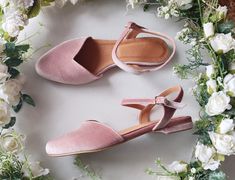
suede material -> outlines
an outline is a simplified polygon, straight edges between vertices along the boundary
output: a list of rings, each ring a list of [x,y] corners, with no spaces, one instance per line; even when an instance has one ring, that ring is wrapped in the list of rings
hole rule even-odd
[[[94,75],[74,60],[74,58],[79,51],[86,42],[88,38],[85,38],[81,39],[76,39],[64,42],[61,44],[52,49],[43,56],[41,58],[38,62],[36,66],[36,70],[38,74],[45,78],[50,80],[68,84],[83,84],[88,83],[97,79],[101,78]]]
[[[109,127],[96,121],[87,121],[83,122],[80,128],[61,137],[54,140],[48,142],[46,146],[46,152],[50,155],[66,155],[77,154],[89,151],[94,151],[112,146],[113,145],[123,142],[124,140],[121,135]]]

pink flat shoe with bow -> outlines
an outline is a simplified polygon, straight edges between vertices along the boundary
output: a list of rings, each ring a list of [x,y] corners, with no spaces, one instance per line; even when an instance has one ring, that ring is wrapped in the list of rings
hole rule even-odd
[[[183,97],[183,91],[180,86],[176,86],[166,90],[159,95],[152,99],[123,99],[122,105],[134,108],[140,110],[139,121],[139,125],[134,126],[121,131],[117,131],[106,125],[97,121],[92,120],[86,121],[82,123],[81,127],[76,130],[65,135],[57,139],[48,142],[46,146],[46,152],[51,156],[62,156],[71,155],[101,151],[112,147],[119,144],[123,143],[147,133],[153,132],[157,132],[166,134],[173,133],[186,130],[191,129],[193,125],[192,120],[190,116],[186,116],[176,117],[172,118],[177,108],[181,108],[184,106],[180,103]],[[159,120],[150,121],[150,114],[152,110],[156,105],[162,106],[164,111],[163,117]],[[176,92],[178,93],[174,100],[168,100],[166,96]]]
[[[151,31],[132,22],[129,22],[121,36],[117,41],[111,40],[103,40],[93,39],[92,37],[88,37],[81,39],[77,39],[66,41],[52,49],[40,58],[36,65],[36,70],[38,74],[47,79],[66,84],[71,84],[76,85],[88,83],[101,78],[106,71],[116,66],[127,72],[138,74],[145,72],[154,71],[158,70],[168,63],[171,60],[175,53],[176,48],[174,40],[166,35],[158,32]],[[149,34],[157,37],[138,37],[136,36],[141,33]],[[170,53],[169,47],[166,42],[167,40],[172,47],[172,52]]]

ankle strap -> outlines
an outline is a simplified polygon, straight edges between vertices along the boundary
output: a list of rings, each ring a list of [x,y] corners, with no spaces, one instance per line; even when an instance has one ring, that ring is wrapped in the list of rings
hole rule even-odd
[[[119,40],[117,40],[112,51],[112,58],[115,64],[123,70],[131,73],[138,74],[145,72],[154,71],[159,69],[165,66],[171,60],[175,53],[176,49],[175,41],[170,37],[162,33],[155,32],[148,30],[147,29],[132,22],[129,22],[125,28],[125,29],[121,35]],[[172,52],[168,59],[162,64],[154,66],[141,68],[128,65],[122,61],[117,57],[117,51],[119,46],[124,39],[127,39],[136,38],[137,35],[141,33],[145,33],[157,36],[163,39],[164,39],[168,40],[171,44],[173,49],[172,48]]]
[[[122,101],[122,105],[125,106],[131,107],[137,109],[141,111],[139,117],[139,122],[140,124],[147,123],[151,121],[150,118],[151,111],[155,105],[159,105],[163,106],[164,113],[163,116],[153,129],[153,131],[164,128],[170,121],[174,114],[176,109],[182,108],[186,105],[182,103],[181,103],[183,96],[183,91],[182,87],[179,86],[175,86],[164,91],[159,95],[152,99],[125,99]],[[169,100],[165,97],[175,92],[179,93],[178,94],[174,100]]]
[[[176,102],[174,101],[168,100],[166,97],[162,96],[156,96],[155,98],[151,99],[144,99],[146,98],[140,99],[123,99],[122,104],[124,106],[136,105],[145,104],[159,105],[163,105],[174,109],[179,109],[184,107],[185,105],[186,104]],[[136,109],[141,109],[139,108],[138,108]]]

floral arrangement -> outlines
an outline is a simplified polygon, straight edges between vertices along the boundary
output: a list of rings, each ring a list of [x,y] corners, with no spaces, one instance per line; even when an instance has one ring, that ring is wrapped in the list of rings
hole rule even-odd
[[[219,5],[218,0],[128,0],[127,5],[133,8],[141,3],[146,11],[151,6],[158,6],[157,10],[158,16],[167,19],[175,17],[186,22],[181,32],[178,32],[176,38],[186,44],[190,44],[191,48],[187,51],[189,64],[183,65],[175,65],[174,72],[184,79],[191,78],[195,81],[196,85],[193,89],[193,93],[201,107],[200,118],[196,123],[196,130],[195,134],[198,138],[191,162],[179,161],[174,161],[171,165],[164,166],[159,159],[156,164],[163,169],[160,173],[149,169],[148,168],[147,173],[157,175],[158,179],[171,180],[224,180],[228,177],[219,168],[225,157],[235,154],[235,135],[234,131],[235,105],[235,45],[234,32],[235,26],[234,22],[228,19],[229,16],[227,7]],[[20,71],[20,65],[27,61],[30,51],[30,45],[18,41],[18,37],[20,33],[28,23],[28,20],[38,15],[42,6],[47,6],[55,4],[61,7],[69,0],[0,0],[0,57],[1,61],[0,66],[0,179],[11,179],[15,180],[20,179],[26,179],[47,180],[52,179],[48,170],[41,167],[39,163],[32,160],[25,152],[25,136],[15,130],[14,127],[16,120],[15,113],[19,112],[24,103],[35,106],[33,99],[22,90],[25,79],[23,75]],[[93,171],[89,169],[77,158],[75,164],[83,170],[85,174],[93,179],[100,179]],[[208,54],[210,61],[206,62],[203,53],[205,50]],[[70,0],[71,4],[76,4],[79,0]]]
[[[28,24],[28,20],[38,14],[41,6],[50,4],[50,0],[39,1],[27,0],[1,0],[0,3],[0,58],[0,128],[0,179],[4,180],[35,179],[41,180],[50,179],[49,170],[42,168],[38,162],[33,161],[30,157],[26,155],[24,146],[25,136],[15,130],[14,127],[16,120],[15,113],[19,112],[24,103],[35,106],[33,99],[28,95],[24,93],[22,89],[25,79],[23,75],[20,71],[20,65],[27,61],[30,51],[30,45],[18,42],[17,38],[19,34],[24,28]]]
[[[193,94],[201,107],[200,118],[196,123],[196,130],[195,135],[199,136],[195,148],[191,162],[175,161],[171,164],[167,166],[163,165],[159,159],[155,162],[162,168],[163,172],[156,172],[149,169],[146,172],[157,175],[158,179],[171,180],[223,180],[227,179],[227,175],[218,168],[225,159],[225,157],[235,154],[235,134],[234,130],[235,110],[235,41],[234,37],[235,29],[235,22],[228,19],[228,10],[227,6],[221,6],[217,0],[171,0],[167,1],[159,0],[154,1],[144,1],[145,10],[153,3],[158,5],[157,12],[158,16],[167,19],[174,17],[186,22],[183,29],[177,33],[176,38],[186,44],[188,44],[192,47],[187,51],[189,64],[177,65],[174,68],[174,72],[182,78],[192,78],[196,84],[193,90]],[[210,58],[209,62],[204,60],[203,52],[206,52]],[[144,2],[129,1],[130,4],[136,4]]]

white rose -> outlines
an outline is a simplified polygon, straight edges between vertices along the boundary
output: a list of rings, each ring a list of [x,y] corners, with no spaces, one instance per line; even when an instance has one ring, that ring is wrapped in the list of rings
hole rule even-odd
[[[206,67],[206,73],[207,77],[211,78],[214,73],[215,75],[215,70],[213,65],[209,65],[207,66]]]
[[[0,101],[0,125],[1,127],[6,125],[6,124],[10,123],[11,118],[10,115],[10,109],[9,105],[5,102],[4,101]]]
[[[203,28],[204,32],[206,38],[210,37],[214,35],[214,27],[213,23],[210,22],[208,23],[203,24]]]
[[[33,6],[34,0],[20,0],[22,1],[22,5],[23,5],[25,9],[27,9],[32,6]]]
[[[0,5],[2,8],[6,7],[9,2],[8,0],[0,0]]]
[[[215,149],[211,147],[204,145],[198,142],[195,149],[195,158],[196,158],[204,164],[208,163],[210,159],[214,156],[215,152]]]
[[[14,19],[10,19],[6,21],[2,24],[2,26],[3,30],[9,34],[9,36],[14,37],[18,36],[18,35],[20,31],[20,29],[17,23],[15,23]]]
[[[10,75],[8,72],[8,68],[5,64],[1,64],[0,62],[0,83],[2,83],[6,81],[8,77],[9,79]]]
[[[20,31],[20,27],[23,27],[25,24],[25,18],[20,11],[13,6],[7,6],[7,7],[3,9],[4,15],[3,23],[2,26],[3,30],[9,34],[9,36],[14,37],[18,36],[18,35]]]
[[[216,80],[213,80],[211,79],[206,82],[207,88],[208,93],[211,94],[217,91],[217,84]]]
[[[14,154],[18,153],[23,150],[23,145],[25,138],[24,136],[18,134],[14,131],[11,131],[7,132],[1,135],[0,139],[1,145],[2,150],[7,152],[16,153]]]
[[[173,173],[175,173],[186,172],[187,170],[187,166],[189,166],[185,163],[177,161],[172,162],[168,167],[168,170]]]
[[[226,18],[228,10],[227,6],[219,6],[216,10],[216,11],[218,14],[219,19],[223,19]]]
[[[220,163],[219,161],[215,161],[213,158],[213,157],[215,154],[215,149],[211,147],[203,145],[204,144],[199,143],[196,145],[195,154],[195,158],[196,158],[200,161],[202,162],[202,167],[206,170],[210,169],[211,170],[215,170],[219,167]]]
[[[231,74],[229,74],[225,76],[224,81],[224,87],[225,91],[229,92],[229,95],[233,97],[235,97],[235,75]]]
[[[23,167],[23,171],[25,176],[29,176],[33,175],[33,178],[38,178],[36,177],[44,176],[48,175],[50,171],[48,170],[50,169],[45,169],[40,166],[40,162],[29,162],[28,164],[30,169],[30,173],[28,167],[27,165],[27,167]]]
[[[227,156],[234,154],[235,154],[235,139],[234,134],[232,135],[226,135],[218,134],[213,132],[209,132],[209,135],[212,142],[218,153],[224,155],[229,155]]]
[[[211,38],[210,43],[213,49],[217,52],[221,52],[226,53],[231,50],[235,48],[235,41],[232,36],[231,33],[226,34],[220,33],[218,34],[217,34],[213,37]]]
[[[229,132],[234,130],[235,123],[234,125],[233,119],[223,119],[220,124],[218,128],[219,128],[219,133],[221,134],[225,134]]]
[[[218,115],[222,113],[226,110],[227,110],[231,109],[231,105],[229,104],[230,102],[230,97],[226,95],[223,91],[218,91],[220,92],[214,92],[210,97],[206,106],[205,107],[206,113],[210,116]]]
[[[21,89],[22,91],[23,84],[21,80],[15,79],[10,79],[0,86],[0,98],[4,99],[7,102],[12,105],[17,105],[19,102],[21,96],[20,93]]]
[[[229,64],[229,72],[233,74],[235,74],[235,61]]]
[[[197,158],[200,162],[201,160],[202,166],[205,170],[209,169],[211,170],[215,170],[219,167],[220,163],[219,161],[215,161],[213,158],[213,156],[214,156],[216,152],[214,148],[212,147],[207,146],[200,143],[197,143],[195,151],[195,158]]]

